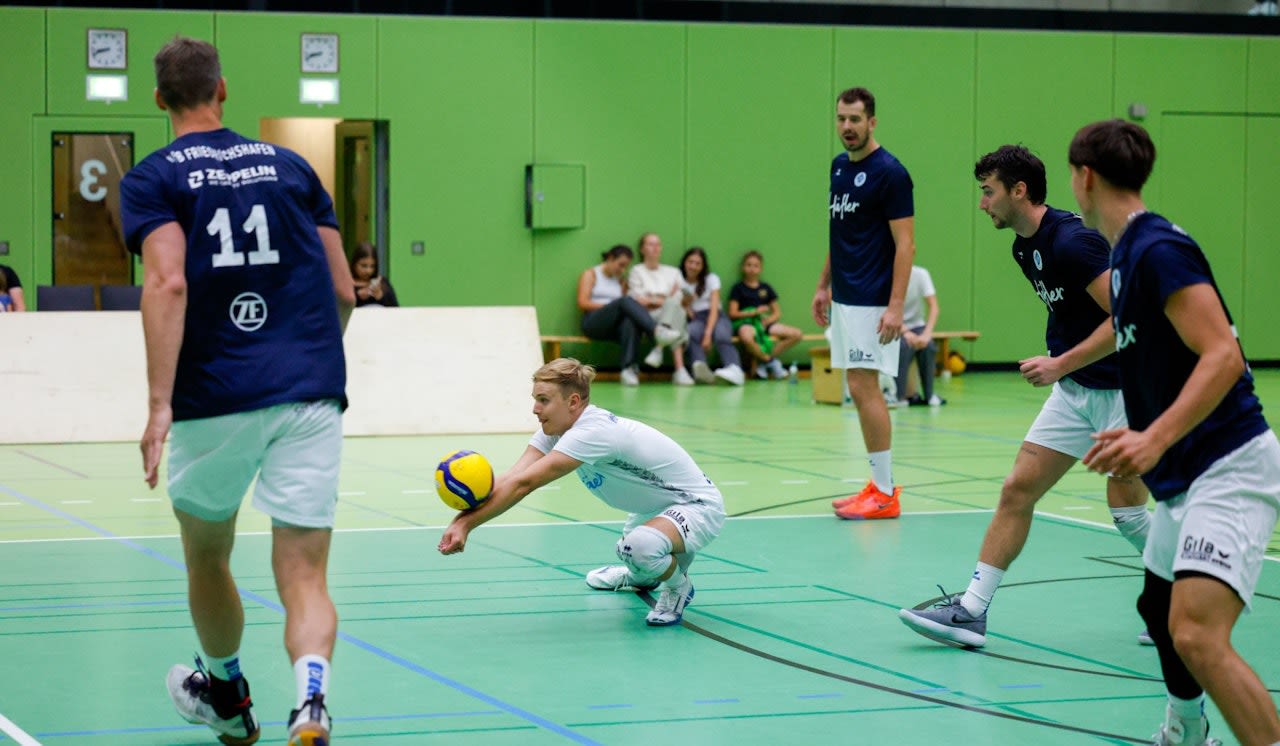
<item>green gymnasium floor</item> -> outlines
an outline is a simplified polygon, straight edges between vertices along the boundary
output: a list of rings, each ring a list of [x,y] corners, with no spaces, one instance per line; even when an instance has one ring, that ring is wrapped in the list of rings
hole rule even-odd
[[[330,578],[342,622],[330,700],[337,744],[907,744],[1026,744],[1145,743],[1162,716],[1164,696],[1155,652],[1136,645],[1140,560],[1110,526],[1099,477],[1078,468],[1045,499],[1027,548],[994,601],[987,649],[974,653],[932,644],[899,624],[895,611],[965,587],[998,490],[1023,435],[1045,395],[1011,374],[970,374],[941,385],[947,407],[895,410],[895,478],[905,487],[901,520],[853,524],[832,518],[827,502],[860,486],[868,476],[854,410],[810,404],[808,383],[753,382],[743,388],[597,385],[595,403],[655,425],[683,444],[723,491],[731,518],[718,541],[692,566],[697,595],[680,628],[650,629],[642,623],[648,597],[588,591],[581,581],[588,569],[610,562],[621,516],[595,500],[571,477],[553,485],[473,534],[465,554],[443,558],[434,548],[449,513],[433,494],[432,473],[438,458],[456,447],[483,451],[502,469],[523,450],[528,435],[348,439]],[[197,648],[187,612],[177,528],[163,493],[146,491],[135,444],[0,447],[0,743],[212,744],[209,730],[181,722],[164,695],[164,672]],[[246,506],[234,562],[247,607],[243,662],[265,730],[260,744],[283,743],[294,678],[281,647],[282,616],[272,584],[266,519]],[[1235,641],[1273,692],[1280,689],[1280,660],[1272,633],[1280,622],[1280,567],[1266,563],[1253,613],[1237,627]],[[1263,402],[1280,402],[1280,371],[1258,373]],[[1213,734],[1235,742],[1214,709]]]

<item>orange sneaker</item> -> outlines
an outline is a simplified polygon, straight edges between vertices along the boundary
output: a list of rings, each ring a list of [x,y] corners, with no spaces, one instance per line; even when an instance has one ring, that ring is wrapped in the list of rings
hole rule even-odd
[[[865,489],[850,502],[842,507],[836,509],[835,513],[839,518],[853,520],[890,519],[900,517],[900,501],[901,487],[896,485],[892,495],[887,495],[876,488],[873,483],[869,483]]]
[[[852,495],[836,499],[832,501],[832,507],[838,509],[842,508],[867,499],[874,494],[881,494],[875,486],[874,481],[869,480],[861,491]]]

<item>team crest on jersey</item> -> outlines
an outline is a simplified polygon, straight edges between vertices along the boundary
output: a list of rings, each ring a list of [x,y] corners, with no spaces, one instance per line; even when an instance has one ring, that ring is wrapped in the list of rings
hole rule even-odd
[[[1117,269],[1112,269],[1110,281],[1111,281],[1111,290],[1113,297],[1118,296],[1121,286],[1121,272]]]
[[[865,172],[859,172],[854,179],[854,187],[860,187],[864,185],[866,181],[867,177]]]
[[[1037,270],[1043,270],[1043,262],[1041,254],[1038,250],[1034,250],[1032,256],[1034,265]]]
[[[247,332],[255,331],[263,326],[267,318],[267,305],[264,299],[256,293],[246,292],[235,297],[230,304],[229,313],[231,320],[236,327]]]

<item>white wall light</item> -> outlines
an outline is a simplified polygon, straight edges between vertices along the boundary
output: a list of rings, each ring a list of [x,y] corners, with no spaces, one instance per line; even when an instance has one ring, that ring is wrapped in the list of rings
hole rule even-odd
[[[93,101],[103,101],[107,102],[127,100],[127,75],[110,75],[92,74],[86,76],[86,99]]]
[[[339,100],[339,80],[334,78],[301,78],[300,83],[300,102],[306,104],[337,104]]]

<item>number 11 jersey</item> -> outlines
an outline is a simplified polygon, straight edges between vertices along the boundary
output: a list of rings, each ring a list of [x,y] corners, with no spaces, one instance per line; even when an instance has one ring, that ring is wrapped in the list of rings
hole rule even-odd
[[[141,255],[143,241],[159,227],[176,222],[185,235],[186,315],[172,402],[174,420],[196,419],[258,409],[284,403],[336,399],[345,407],[345,360],[332,276],[317,226],[337,227],[332,201],[309,164],[287,148],[248,139],[226,128],[187,134],[150,155],[126,174],[121,184],[121,213],[126,247]]]

